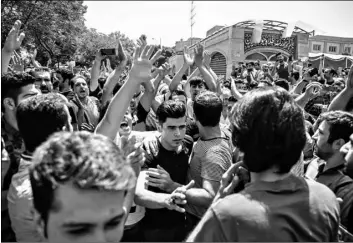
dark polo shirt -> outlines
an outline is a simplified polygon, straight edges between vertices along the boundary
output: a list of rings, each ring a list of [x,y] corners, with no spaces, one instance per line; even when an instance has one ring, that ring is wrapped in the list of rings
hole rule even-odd
[[[157,165],[159,165],[167,171],[173,181],[181,184],[185,185],[188,167],[188,162],[190,153],[192,149],[193,141],[189,136],[186,136],[183,142],[183,149],[179,153],[172,151],[166,150],[158,140],[158,152],[157,156],[151,155],[146,155],[145,163],[142,169],[146,170],[149,168],[157,168]],[[164,208],[162,209],[150,209],[146,208],[146,213],[144,219],[143,218],[144,227],[153,228],[169,228],[179,226],[185,224],[185,215],[182,213]],[[158,193],[167,193],[160,189],[155,187],[149,186],[147,190]]]
[[[242,192],[230,195],[212,205],[187,241],[188,242],[230,242],[239,241],[244,242],[253,241],[270,242],[268,241],[285,242],[301,241],[308,242],[325,242],[338,240],[339,216],[339,206],[335,196],[331,190],[325,186],[314,181],[309,181],[291,174],[283,180],[272,182],[258,182],[248,183]]]

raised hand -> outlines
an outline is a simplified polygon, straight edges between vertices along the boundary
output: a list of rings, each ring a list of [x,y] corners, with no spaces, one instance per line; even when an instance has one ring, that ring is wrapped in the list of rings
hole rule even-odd
[[[121,44],[120,40],[118,40],[118,58],[120,62],[116,68],[119,72],[125,71],[123,70],[125,69],[127,62],[127,57],[125,52]]]
[[[151,61],[150,58],[153,52],[154,48],[154,46],[150,46],[146,45],[142,50],[140,46],[139,45],[136,49],[134,53],[132,66],[129,75],[132,78],[137,82],[142,83],[149,81],[152,77],[151,76],[152,63],[153,57]]]
[[[105,57],[106,59],[106,56],[101,54],[100,50],[97,50],[95,58],[95,61],[101,62]]]
[[[188,64],[186,65],[191,66],[194,64],[194,57],[191,57],[188,53],[187,48],[188,47],[184,46],[184,52],[183,56],[184,60],[184,64]]]
[[[203,65],[204,53],[204,47],[199,43],[194,51],[195,55],[195,64],[199,67]]]
[[[350,70],[348,74],[348,76],[346,80],[346,83],[345,90],[350,91],[348,92],[353,93],[353,64],[350,68]]]
[[[15,51],[14,52],[14,56],[12,57],[13,63],[13,70],[14,72],[23,73],[24,71],[24,62],[19,54]]]
[[[158,70],[158,74],[163,78],[170,72],[171,68],[169,64],[170,63],[165,63],[156,70]]]
[[[308,99],[312,99],[318,96],[323,88],[321,84],[317,82],[312,82],[314,83],[310,83],[307,87],[305,91],[305,95]]]
[[[20,48],[20,47],[25,36],[25,34],[24,33],[20,33],[20,29],[21,25],[22,24],[20,20],[17,20],[10,31],[5,41],[5,43],[3,49],[6,53],[12,54],[16,49]]]
[[[134,171],[136,175],[137,176],[138,176],[145,161],[145,154],[142,148],[140,143],[136,143],[136,141],[131,147],[130,151],[132,151],[128,154],[127,159],[128,163],[130,164]]]

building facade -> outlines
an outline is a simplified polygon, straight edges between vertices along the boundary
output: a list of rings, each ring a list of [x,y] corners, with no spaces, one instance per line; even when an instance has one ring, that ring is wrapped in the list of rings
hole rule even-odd
[[[287,23],[271,20],[264,20],[263,30],[260,43],[252,43],[252,39],[253,29],[255,25],[255,21],[244,21],[231,26],[215,26],[208,31],[206,38],[198,40],[204,45],[205,49],[210,51],[212,57],[210,65],[217,75],[224,75],[228,78],[232,71],[232,67],[237,65],[239,62],[260,60],[261,63],[269,62],[274,62],[276,53],[281,52],[287,59],[291,54],[294,59],[298,59],[307,58],[314,48],[319,52],[326,49],[331,55],[335,53],[340,54],[345,51],[352,54],[353,48],[352,38],[346,38],[314,36],[314,31],[305,30],[295,25],[292,35],[287,38],[282,38],[282,33],[286,31]],[[182,51],[184,42],[176,42],[179,43],[177,55],[173,56],[169,60],[174,72],[177,72],[183,64],[183,58]],[[196,42],[187,48],[192,51],[196,46]]]
[[[309,38],[309,42],[310,50],[311,53],[321,53],[337,55],[353,55],[353,38],[346,38],[330,36],[317,35]]]

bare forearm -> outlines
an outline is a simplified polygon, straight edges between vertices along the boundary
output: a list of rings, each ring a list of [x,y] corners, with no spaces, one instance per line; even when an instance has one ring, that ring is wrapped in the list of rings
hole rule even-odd
[[[207,208],[211,205],[213,198],[209,192],[202,188],[192,188],[188,190],[187,189],[186,195],[187,203],[190,204]]]
[[[126,111],[135,92],[135,91],[140,84],[135,80],[130,80],[133,78],[129,77],[128,79],[121,88],[118,92],[112,99],[111,103],[109,105],[106,113],[102,120],[98,125],[95,132],[107,136],[113,140],[118,132],[120,125]]]
[[[115,69],[108,77],[105,84],[104,83],[102,98],[102,104],[104,104],[109,100],[112,98],[114,88],[117,83],[122,72],[122,70],[119,70]]]
[[[329,107],[328,106],[328,111],[340,110],[345,111],[348,103],[349,101],[353,96],[353,95],[348,92],[347,90],[344,90],[336,96],[332,101]]]
[[[90,89],[92,92],[96,90],[98,86],[98,81],[100,70],[100,61],[95,60],[93,66],[91,70],[91,76]]]
[[[198,67],[198,68],[202,76],[206,83],[206,84],[210,91],[216,92],[216,81],[212,76],[210,72],[208,71],[204,65],[202,65]]]
[[[187,65],[183,65],[177,73],[173,78],[170,85],[169,84],[169,89],[171,92],[177,89],[178,86],[181,81],[183,75],[186,71],[188,68],[188,66]]]
[[[169,194],[161,193],[157,193],[146,190],[142,190],[144,191],[136,191],[135,199],[135,203],[138,205],[148,208],[153,209],[157,209],[164,208],[165,206],[165,202],[168,198],[170,196]]]
[[[217,80],[218,76],[217,75],[212,69],[210,66],[206,66],[206,68],[210,73],[214,79],[215,80]]]
[[[299,106],[303,109],[305,108],[305,105],[309,102],[309,98],[305,96],[305,93],[304,93],[300,95],[295,99],[295,100]]]

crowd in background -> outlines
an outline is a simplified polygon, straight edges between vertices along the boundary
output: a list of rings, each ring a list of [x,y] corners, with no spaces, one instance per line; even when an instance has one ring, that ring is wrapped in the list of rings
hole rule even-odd
[[[5,42],[1,55],[2,159],[2,241],[35,242],[92,242],[123,241],[127,242],[198,241],[353,241],[353,67],[338,70],[323,67],[315,68],[279,53],[276,62],[262,63],[258,61],[237,64],[229,77],[218,75],[210,68],[211,54],[199,43],[192,54],[184,47],[184,64],[177,73],[172,73],[168,62],[156,66],[161,50],[154,53],[154,46],[148,45],[146,36],[142,35],[137,41],[132,63],[128,65],[125,51],[120,43],[116,48],[117,64],[113,66],[101,50],[97,50],[92,66],[76,67],[74,60],[63,64],[42,66],[36,59],[36,51],[33,47],[26,56],[18,51],[25,36],[20,30],[21,22],[16,21]],[[197,66],[193,73],[189,72],[191,66]]]

